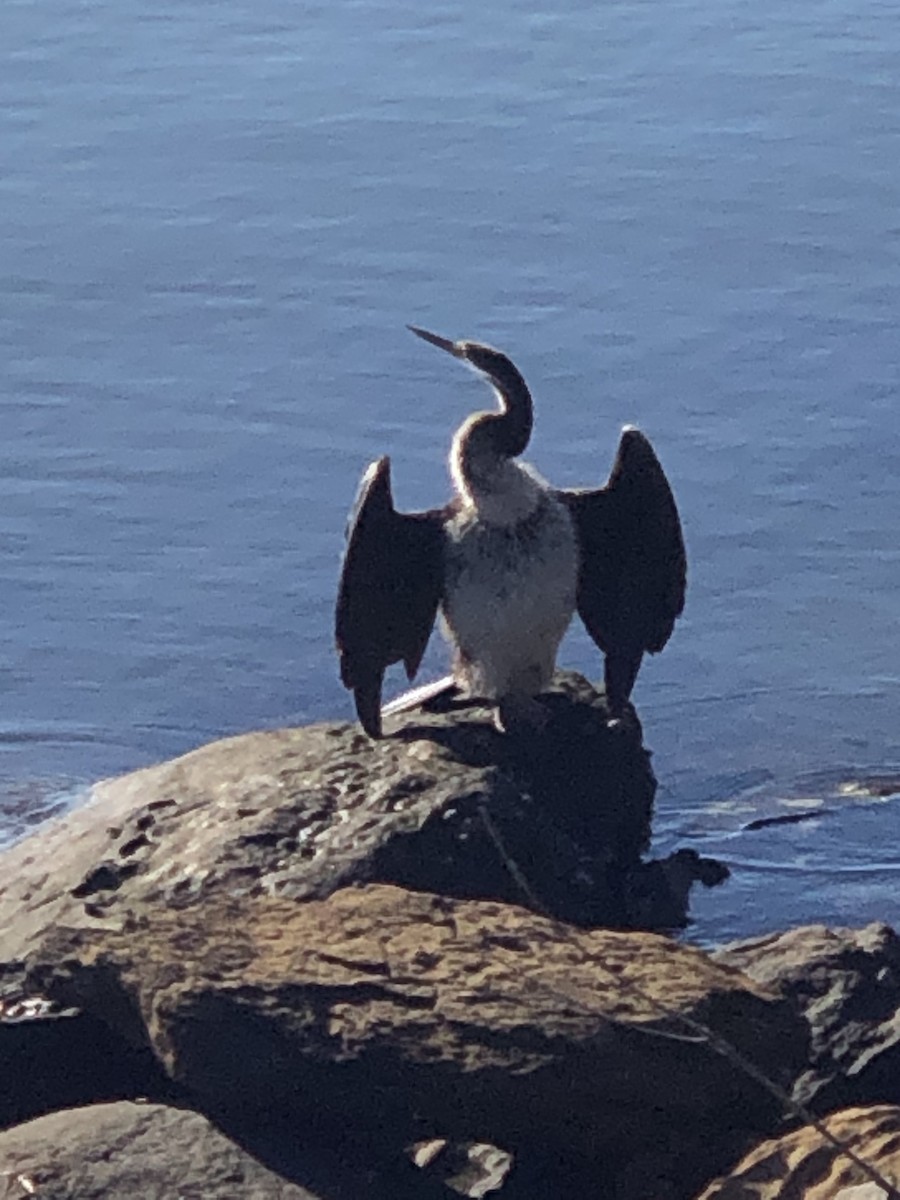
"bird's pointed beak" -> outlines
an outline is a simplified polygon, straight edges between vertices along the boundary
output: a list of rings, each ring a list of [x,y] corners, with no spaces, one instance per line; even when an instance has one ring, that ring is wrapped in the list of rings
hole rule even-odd
[[[463,353],[459,344],[443,337],[412,325],[408,325],[407,328],[416,335],[431,344],[451,354],[456,357],[462,357]]]

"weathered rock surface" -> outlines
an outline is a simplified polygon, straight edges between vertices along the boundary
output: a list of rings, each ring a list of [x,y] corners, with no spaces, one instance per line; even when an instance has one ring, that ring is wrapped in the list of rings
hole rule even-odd
[[[659,928],[682,924],[692,883],[722,881],[724,869],[688,850],[645,864],[655,783],[634,713],[610,729],[603,698],[576,676],[565,676],[546,700],[549,727],[539,739],[498,736],[486,709],[404,713],[388,720],[389,739],[372,743],[353,725],[328,725],[235,737],[95,788],[91,803],[39,830],[0,857],[0,1077],[0,1120],[20,1121],[43,1110],[132,1094],[194,1109],[280,1181],[324,1200],[417,1200],[454,1195],[446,1185],[474,1197],[499,1188],[504,1199],[686,1200],[780,1122],[779,1103],[679,1022],[679,1016],[699,1019],[788,1088],[807,1064],[807,1025],[791,1001],[667,937],[584,927]],[[77,1015],[3,1024],[23,996],[45,996]],[[430,1140],[446,1147],[422,1170],[413,1162],[414,1147]],[[217,1195],[213,1189],[161,1191],[159,1195]],[[164,1127],[171,1110],[159,1109],[151,1127]]]
[[[887,925],[873,924],[859,930],[811,926],[731,944],[715,954],[716,960],[735,967],[784,995],[807,1020],[811,1031],[810,1064],[796,1083],[795,1096],[818,1114],[853,1105],[880,1103],[900,1104],[900,937]]]
[[[886,1193],[862,1169],[834,1147],[814,1127],[806,1126],[783,1137],[762,1143],[747,1155],[727,1177],[718,1179],[705,1190],[699,1200],[885,1200]],[[823,1120],[825,1127],[878,1170],[890,1183],[900,1187],[900,1109],[890,1106],[842,1110]]]
[[[202,909],[159,910],[120,929],[56,930],[28,958],[28,983],[57,1001],[92,1013],[136,1045],[148,1039],[173,1080],[206,1112],[246,1130],[271,1125],[272,1114],[289,1114],[288,1128],[318,1128],[325,1143],[346,1127],[372,1162],[391,1163],[409,1144],[432,1137],[493,1144],[516,1158],[508,1195],[592,1195],[597,1178],[609,1181],[604,1196],[641,1196],[647,1179],[635,1184],[635,1171],[652,1172],[655,1200],[689,1195],[778,1118],[769,1094],[655,1008],[700,1018],[771,1076],[790,1082],[805,1060],[804,1027],[783,1001],[696,950],[656,935],[577,930],[513,907],[490,902],[465,902],[383,886],[365,886],[299,905],[283,896],[209,897]]]
[[[686,1200],[784,1122],[779,1102],[678,1020],[698,1020],[816,1111],[900,1099],[900,938],[884,925],[857,931],[812,928],[731,945],[714,958],[654,934],[585,930],[584,926],[671,927],[684,921],[691,885],[721,881],[724,869],[688,850],[644,864],[655,784],[635,714],[611,730],[601,697],[577,677],[564,677],[548,701],[549,730],[530,742],[499,737],[485,710],[403,714],[387,722],[393,738],[374,744],[348,724],[250,734],[96,787],[93,801],[0,855],[0,1125],[66,1105],[140,1095],[197,1110],[115,1104],[62,1113],[0,1134],[0,1200],[25,1195],[41,1159],[40,1197],[141,1196],[304,1196],[330,1200],[422,1200],[452,1196],[445,1183],[472,1197],[499,1190],[504,1200]],[[758,1147],[706,1197],[826,1197],[874,1185],[808,1129]],[[893,1164],[899,1132],[894,1108],[832,1118],[877,1165]],[[45,995],[74,1016],[30,1012],[22,997]]]
[[[442,714],[406,713],[388,720],[389,739],[373,743],[356,726],[337,724],[247,734],[203,747],[175,760],[96,785],[91,802],[41,829],[0,856],[0,972],[15,965],[51,923],[88,926],[121,923],[129,911],[155,904],[189,906],[216,894],[279,894],[298,899],[319,898],[359,880],[382,881],[459,897],[490,898],[535,906],[578,924],[671,927],[684,922],[687,892],[695,877],[708,884],[723,879],[722,869],[684,850],[666,870],[639,861],[648,843],[655,782],[634,711],[610,730],[603,697],[578,676],[566,675],[546,700],[550,726],[541,738],[513,739],[496,733],[487,710],[469,709]]]
[[[211,1200],[317,1200],[317,1194],[270,1171],[225,1136],[199,1114],[158,1105],[120,1102],[57,1112],[0,1133],[0,1200],[26,1200],[31,1195],[43,1200]]]

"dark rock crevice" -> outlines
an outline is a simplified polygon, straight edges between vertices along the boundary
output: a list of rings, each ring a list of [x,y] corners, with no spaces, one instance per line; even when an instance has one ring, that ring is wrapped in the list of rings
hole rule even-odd
[[[60,1109],[75,1108],[109,1101],[145,1098],[172,1104],[187,1103],[183,1089],[166,1075],[150,1045],[138,1046],[123,1037],[109,1020],[94,1007],[67,1015],[43,1017],[18,1021],[0,1021],[0,1130]]]

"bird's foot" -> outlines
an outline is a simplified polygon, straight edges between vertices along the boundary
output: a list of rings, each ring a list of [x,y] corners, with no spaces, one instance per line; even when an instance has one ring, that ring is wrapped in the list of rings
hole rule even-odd
[[[536,698],[528,695],[510,695],[500,698],[494,710],[494,723],[499,732],[510,735],[529,734],[544,734],[551,716],[545,706]]]

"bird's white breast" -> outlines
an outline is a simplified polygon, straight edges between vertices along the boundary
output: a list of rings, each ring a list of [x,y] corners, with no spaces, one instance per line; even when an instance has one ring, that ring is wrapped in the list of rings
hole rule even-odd
[[[575,609],[578,566],[578,554],[574,528],[568,509],[536,475],[522,465],[512,464],[521,474],[511,492],[512,510],[503,506],[502,494],[495,494],[488,506],[467,505],[447,524],[446,573],[443,613],[447,629],[457,649],[456,671],[471,693],[493,699],[508,695],[534,695],[548,686],[553,674],[557,650]]]

